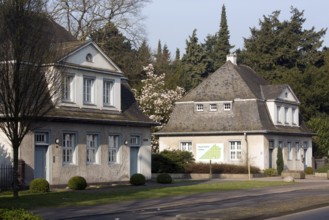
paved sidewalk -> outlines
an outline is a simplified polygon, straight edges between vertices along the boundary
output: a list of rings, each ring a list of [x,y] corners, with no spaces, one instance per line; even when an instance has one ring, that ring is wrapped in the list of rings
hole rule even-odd
[[[263,219],[266,217],[276,216],[280,213],[288,213],[297,210],[310,208],[317,206],[329,205],[329,180],[309,176],[305,179],[301,180],[296,180],[297,184],[268,188],[253,189],[219,192],[205,193],[193,195],[171,197],[156,199],[149,199],[134,201],[121,202],[107,205],[93,206],[54,208],[45,208],[34,210],[34,212],[40,215],[45,219],[53,220],[58,219],[76,218],[89,216],[104,215],[113,213],[136,212],[142,210],[153,209],[158,210],[182,207],[182,213],[176,216],[176,219],[257,219]],[[199,204],[216,204],[215,208],[209,210],[196,212],[184,212],[184,207],[192,207]],[[255,178],[252,180],[273,181],[282,181],[281,177],[274,177],[270,178]],[[226,179],[213,179],[208,182],[230,181]],[[284,196],[289,193],[293,195],[291,199]],[[225,205],[227,201],[230,201],[231,206]]]

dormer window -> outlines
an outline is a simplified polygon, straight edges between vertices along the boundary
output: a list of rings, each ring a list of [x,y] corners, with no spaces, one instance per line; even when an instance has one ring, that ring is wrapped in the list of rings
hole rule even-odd
[[[197,104],[196,107],[196,111],[203,111],[203,104]]]
[[[86,56],[86,61],[89,62],[93,62],[93,58],[92,54],[88,53]]]
[[[231,110],[231,103],[224,103],[224,110],[227,111]]]
[[[210,111],[217,111],[217,104],[210,104]]]

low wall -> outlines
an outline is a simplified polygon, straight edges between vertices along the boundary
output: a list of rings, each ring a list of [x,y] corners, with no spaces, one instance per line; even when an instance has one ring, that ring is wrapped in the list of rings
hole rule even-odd
[[[211,178],[217,179],[215,178],[222,179],[247,179],[249,178],[248,174],[213,174],[195,173],[188,174],[178,173],[170,173],[170,176],[174,179],[192,179],[196,180],[203,179],[213,179]],[[261,174],[251,174],[250,177],[253,178],[258,177],[262,177],[265,175]],[[159,173],[152,173],[152,179],[156,179],[158,174]]]
[[[290,176],[294,178],[295,179],[305,179],[305,172],[301,171],[283,171],[281,174],[282,178],[284,178],[288,176]]]

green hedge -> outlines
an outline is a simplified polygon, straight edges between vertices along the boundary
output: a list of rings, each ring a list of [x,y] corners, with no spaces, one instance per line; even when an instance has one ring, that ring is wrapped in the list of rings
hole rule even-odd
[[[242,165],[224,164],[219,164],[215,163],[211,165],[213,174],[247,174],[248,170],[247,166]],[[210,171],[210,164],[206,163],[194,163],[186,166],[185,172],[188,173],[209,173]],[[252,166],[251,167],[250,172],[254,174],[259,173],[260,173],[260,169],[256,167]]]
[[[329,169],[329,164],[325,164],[325,165],[316,169],[316,172],[321,173],[327,173]]]
[[[26,211],[22,209],[0,209],[0,220],[42,220],[42,218],[40,216],[33,214],[30,212]]]
[[[192,153],[190,152],[177,150],[169,151],[168,149],[157,154],[153,154],[152,157],[152,173],[184,173],[185,171],[185,167],[189,164],[194,163],[194,159]]]

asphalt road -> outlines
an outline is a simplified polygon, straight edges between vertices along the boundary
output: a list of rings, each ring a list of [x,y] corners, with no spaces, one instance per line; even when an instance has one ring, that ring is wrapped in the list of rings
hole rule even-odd
[[[300,212],[284,216],[282,216],[274,218],[266,219],[269,220],[314,220],[312,219],[321,220],[328,220],[329,218],[329,206],[327,206],[325,207],[320,208],[304,211]]]
[[[323,206],[329,206],[329,181],[305,181],[292,185],[268,188],[252,189],[198,194],[194,195],[135,201],[123,202],[112,204],[93,207],[81,207],[51,208],[34,211],[47,219],[107,219],[120,220],[143,219],[147,220],[156,219],[244,219],[264,219],[268,218],[316,208]]]

